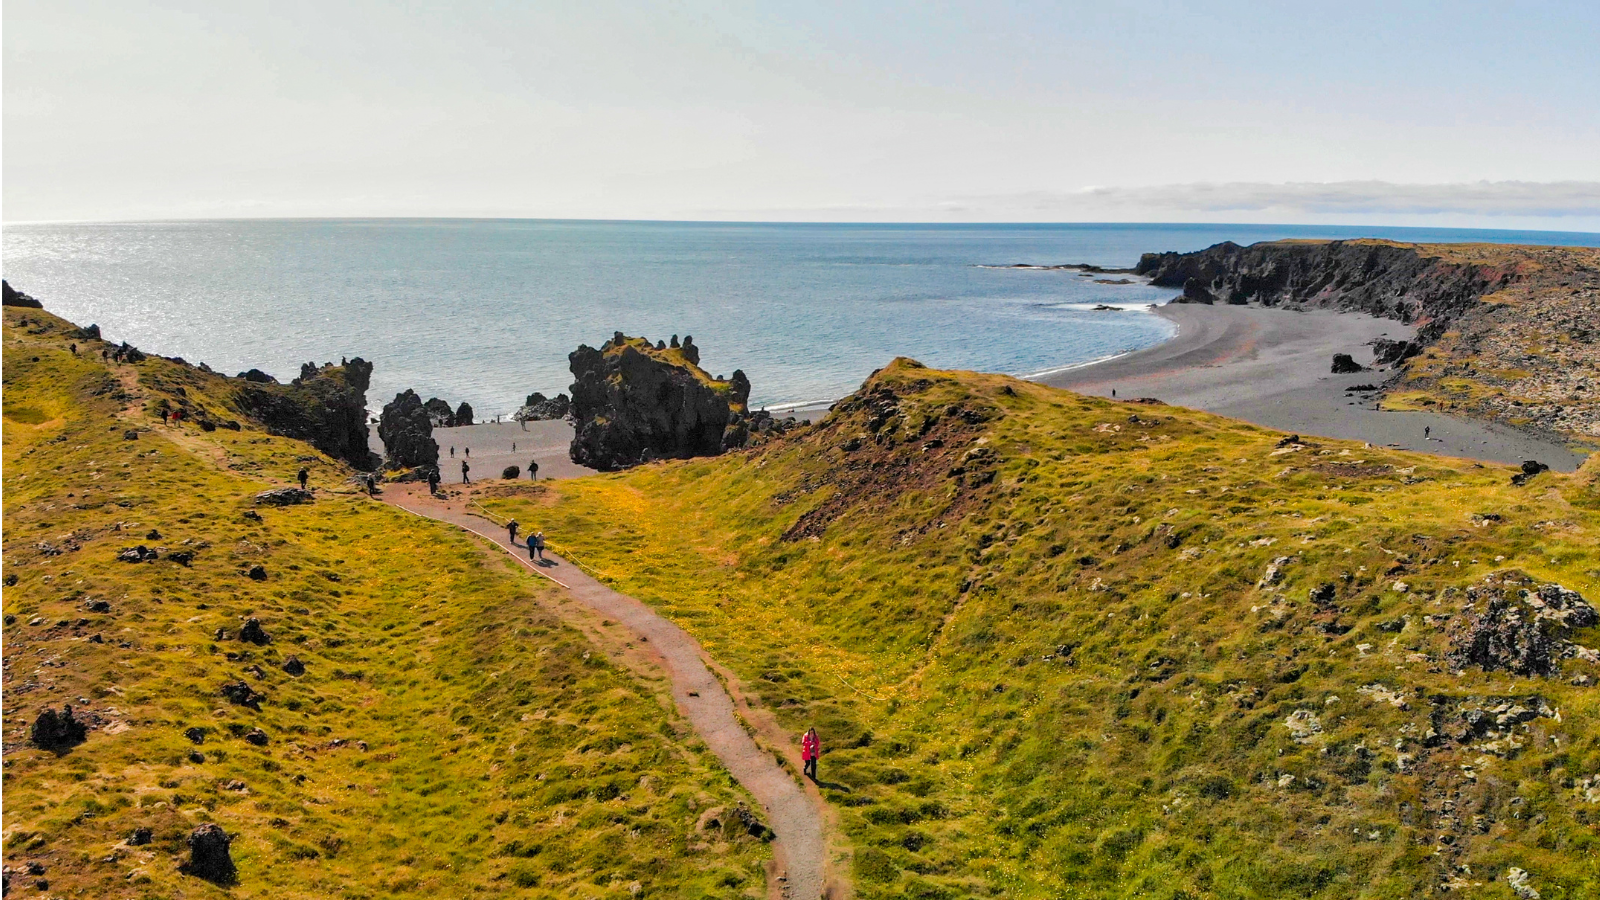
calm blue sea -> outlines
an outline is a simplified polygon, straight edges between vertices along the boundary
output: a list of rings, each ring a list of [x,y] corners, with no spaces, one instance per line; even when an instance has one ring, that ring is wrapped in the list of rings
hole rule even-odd
[[[1600,245],[1600,235],[1420,229],[1207,225],[884,225],[677,223],[433,219],[425,220],[275,220],[14,225],[3,228],[4,277],[71,321],[100,324],[107,337],[232,373],[256,366],[287,380],[305,362],[360,355],[377,363],[370,399],[375,407],[405,388],[471,404],[481,417],[511,413],[532,390],[553,394],[568,387],[567,354],[580,343],[599,344],[617,330],[654,339],[692,333],[713,375],[743,368],[753,383],[753,404],[776,406],[838,398],[898,354],[938,367],[1029,374],[1149,346],[1170,336],[1170,325],[1142,309],[1174,293],[1141,285],[1103,285],[1069,271],[1006,271],[983,265],[1083,262],[1127,267],[1146,251],[1195,250],[1226,239],[1242,243],[1281,238],[1375,236],[1418,241],[1479,241]],[[1129,307],[1121,312],[1091,311],[1101,303]]]

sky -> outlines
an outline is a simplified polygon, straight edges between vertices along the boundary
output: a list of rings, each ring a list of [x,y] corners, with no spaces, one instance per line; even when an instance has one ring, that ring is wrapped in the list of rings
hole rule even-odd
[[[5,0],[0,212],[6,222],[281,216],[421,216],[842,221],[1199,221],[1419,225],[1600,231],[1600,2],[1583,2],[1010,2],[612,2],[486,2]]]

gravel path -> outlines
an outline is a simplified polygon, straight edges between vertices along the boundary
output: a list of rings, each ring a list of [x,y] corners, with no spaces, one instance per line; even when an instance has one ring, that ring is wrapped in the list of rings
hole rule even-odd
[[[764,819],[774,832],[777,875],[769,886],[769,896],[805,900],[848,893],[829,883],[825,813],[820,796],[806,790],[749,736],[736,714],[734,700],[708,668],[704,652],[694,638],[638,600],[608,588],[571,563],[546,550],[547,565],[529,562],[525,545],[509,541],[507,532],[469,507],[470,495],[441,500],[412,485],[386,485],[381,499],[403,510],[465,529],[495,544],[531,571],[563,587],[581,604],[628,629],[635,641],[647,643],[672,685],[671,694],[678,708],[728,770],[764,808]],[[792,748],[784,748],[785,755],[793,757]]]

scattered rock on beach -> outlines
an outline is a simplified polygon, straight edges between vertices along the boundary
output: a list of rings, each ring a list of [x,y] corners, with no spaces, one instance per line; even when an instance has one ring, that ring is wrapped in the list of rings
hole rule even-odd
[[[1350,354],[1341,353],[1333,355],[1331,371],[1334,374],[1347,374],[1365,371],[1365,367],[1357,363]]]

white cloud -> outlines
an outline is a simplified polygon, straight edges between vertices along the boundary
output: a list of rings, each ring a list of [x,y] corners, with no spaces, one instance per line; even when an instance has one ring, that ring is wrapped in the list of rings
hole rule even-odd
[[[1123,215],[1134,212],[1148,217],[1160,213],[1230,213],[1297,214],[1318,216],[1357,214],[1422,216],[1449,215],[1557,218],[1600,216],[1600,181],[1527,182],[1513,181],[1428,184],[1404,184],[1376,181],[1268,183],[1241,182],[1172,184],[1134,187],[1093,187],[1072,191],[961,198],[937,205],[947,210],[992,211],[1010,210],[1058,214],[1075,218],[1094,214]]]

